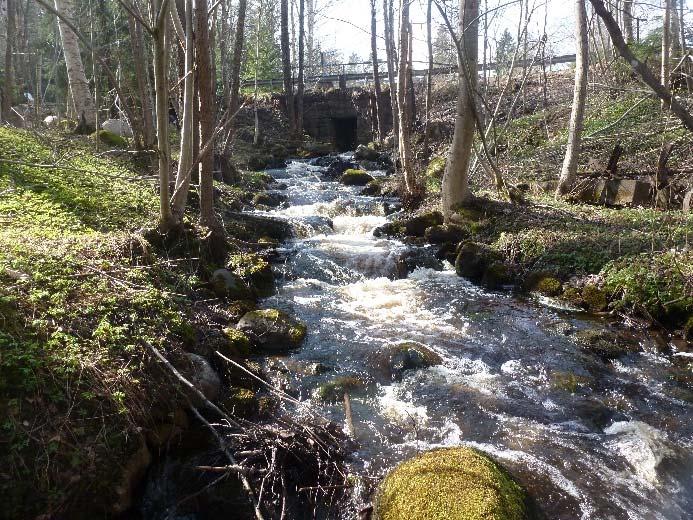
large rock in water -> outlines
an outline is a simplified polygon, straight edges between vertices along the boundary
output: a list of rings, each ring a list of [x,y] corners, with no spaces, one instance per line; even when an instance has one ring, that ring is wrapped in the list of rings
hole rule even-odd
[[[250,290],[242,278],[238,275],[226,269],[217,269],[212,275],[210,282],[213,290],[218,297],[226,297],[235,300],[241,300],[248,299],[250,295]]]
[[[420,343],[409,341],[398,343],[393,343],[385,345],[382,350],[378,352],[374,355],[372,364],[375,371],[386,380],[395,381],[401,380],[406,371],[426,368],[437,365],[442,364],[442,358],[428,347]]]
[[[377,161],[380,155],[377,151],[370,148],[364,145],[359,145],[354,153],[353,158],[358,161],[363,160],[373,161]]]
[[[418,237],[424,237],[427,228],[444,224],[443,223],[443,215],[438,211],[432,211],[430,212],[423,213],[411,218],[404,222],[404,226],[406,235]]]
[[[255,345],[265,352],[282,352],[299,346],[305,337],[306,333],[306,326],[284,312],[276,309],[265,309],[247,312],[238,323],[236,328],[249,336]]]
[[[402,463],[393,470],[380,485],[375,507],[375,519],[380,520],[527,520],[535,517],[529,510],[529,501],[525,492],[503,468],[482,452],[469,448],[462,447],[433,450],[423,453]]]
[[[374,180],[374,178],[364,170],[348,169],[344,173],[340,178],[340,183],[349,186],[364,186]]]

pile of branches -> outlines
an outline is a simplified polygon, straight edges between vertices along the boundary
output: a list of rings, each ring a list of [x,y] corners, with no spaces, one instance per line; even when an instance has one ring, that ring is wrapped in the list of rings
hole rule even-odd
[[[153,346],[146,344],[149,349],[163,364],[167,370],[184,388],[193,415],[208,428],[216,439],[228,463],[222,466],[198,466],[197,470],[220,474],[219,482],[231,473],[237,475],[254,510],[257,520],[272,518],[335,518],[334,509],[340,505],[350,486],[344,464],[354,445],[339,426],[323,417],[303,403],[277,389],[241,365],[217,352],[219,357],[262,383],[274,395],[285,402],[287,411],[276,411],[266,422],[253,422],[233,415],[212,403]]]

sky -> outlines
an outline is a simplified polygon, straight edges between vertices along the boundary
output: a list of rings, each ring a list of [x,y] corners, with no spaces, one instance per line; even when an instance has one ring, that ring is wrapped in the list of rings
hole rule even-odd
[[[320,16],[315,31],[317,39],[323,42],[324,48],[337,48],[342,50],[344,62],[354,52],[366,61],[370,55],[370,0],[317,0]],[[549,46],[547,53],[557,55],[573,53],[575,44],[573,23],[574,19],[574,2],[570,0],[529,0],[533,12],[529,29],[530,37],[544,34],[544,22],[546,22]],[[517,24],[520,17],[519,0],[487,0],[488,9],[492,11],[489,15],[490,26],[488,44],[491,49],[495,49],[495,41],[507,28],[513,35],[517,35]],[[427,60],[426,41],[426,0],[414,0],[411,12],[411,18],[414,29],[414,60]],[[660,0],[641,0],[641,4],[636,6],[636,16],[656,17]],[[382,29],[382,0],[377,0],[379,33]],[[384,41],[379,41],[379,56],[384,56]],[[443,22],[434,8],[434,24]],[[690,10],[693,0],[687,0],[686,8],[690,18]],[[484,0],[480,0],[480,9],[484,10]]]

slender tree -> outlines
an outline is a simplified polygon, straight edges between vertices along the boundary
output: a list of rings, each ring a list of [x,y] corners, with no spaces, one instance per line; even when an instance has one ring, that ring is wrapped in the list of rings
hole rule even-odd
[[[385,136],[385,118],[379,70],[377,44],[377,15],[376,0],[370,0],[371,8],[371,54],[373,74],[374,89],[378,136],[377,139],[382,140]]]
[[[230,153],[230,146],[233,133],[233,123],[236,112],[240,105],[240,73],[243,55],[245,35],[245,26],[247,11],[247,0],[239,0],[237,12],[232,61],[230,69],[230,97],[228,101],[229,122],[227,125],[227,134],[224,146],[224,155],[228,156]]]
[[[199,142],[203,145],[213,140],[215,127],[214,94],[211,72],[212,68],[209,32],[209,25],[208,4],[207,0],[194,0],[195,28],[195,52],[198,71],[197,80],[197,88],[199,100]],[[213,196],[213,153],[208,148],[204,153],[200,152],[199,163],[200,221],[201,225],[214,229],[219,227],[214,213]]]
[[[409,76],[409,50],[411,25],[409,20],[410,16],[410,6],[411,0],[400,0],[400,21],[399,72],[397,88],[397,94],[399,118],[399,157],[407,191],[410,195],[416,192],[416,180],[414,170],[411,137],[411,107],[408,102]]]
[[[625,40],[628,45],[634,42],[633,23],[633,0],[624,0],[622,17],[623,19],[623,31],[625,36]]]
[[[293,75],[291,61],[291,52],[289,32],[289,9],[288,0],[280,0],[280,19],[281,47],[282,65],[284,92],[287,112],[290,128],[292,133],[296,133],[296,122],[294,98]]]
[[[4,79],[2,95],[2,103],[0,109],[0,120],[6,120],[10,117],[14,94],[15,86],[14,74],[13,53],[15,39],[16,25],[16,9],[14,0],[6,0],[4,7],[6,11],[6,33],[4,64]]]
[[[185,0],[184,10],[185,28],[185,54],[183,98],[183,115],[181,129],[180,150],[174,196],[172,200],[172,213],[175,220],[180,223],[183,217],[190,183],[190,173],[193,166],[193,137],[194,131],[193,120],[195,92],[194,55],[195,51],[193,34],[194,30],[193,19],[193,9],[192,0]]]
[[[555,195],[560,198],[570,192],[576,180],[584,119],[585,106],[587,94],[589,48],[588,47],[587,16],[585,0],[575,0],[575,9],[576,58],[574,92],[571,116],[568,131],[568,141],[558,187]]]
[[[478,49],[478,21],[479,7],[478,0],[460,0],[460,14],[459,23],[461,38],[462,54],[459,58],[459,87],[454,135],[442,181],[442,211],[447,221],[459,206],[469,203],[472,198],[468,180],[468,172],[472,158],[475,124],[475,95],[477,83]]]
[[[394,0],[383,0],[384,29],[385,35],[386,55],[389,89],[393,120],[393,132],[395,147],[396,149],[398,145],[399,129],[399,121],[398,102],[395,89],[396,65],[394,38]]]
[[[433,56],[432,20],[432,14],[433,0],[428,0],[427,5],[426,25],[427,33],[428,65],[426,81],[425,121],[425,131],[424,133],[425,145],[427,148],[430,128],[430,118],[432,98],[432,79],[434,63]]]
[[[299,0],[299,24],[298,47],[298,65],[297,112],[297,121],[296,125],[297,137],[301,140],[303,139],[304,119],[304,115],[305,67],[305,0]]]
[[[133,60],[133,64],[136,84],[141,106],[141,131],[143,144],[145,148],[150,149],[155,146],[155,131],[151,103],[151,95],[147,79],[148,71],[146,66],[144,40],[142,27],[131,14],[127,16],[133,56],[143,58]],[[174,1],[171,5],[175,5]]]
[[[94,130],[96,122],[96,109],[86,76],[80,52],[77,36],[70,26],[59,17],[58,23],[62,41],[64,57],[67,69],[67,73],[72,102],[78,119],[85,122],[87,127],[84,131]],[[75,20],[74,0],[55,0],[55,10],[69,20]]]
[[[671,30],[671,0],[662,0],[663,12],[662,40],[661,53],[661,68],[660,79],[661,83],[664,87],[668,87],[670,74]],[[664,101],[662,101],[662,108],[668,108],[668,104]]]

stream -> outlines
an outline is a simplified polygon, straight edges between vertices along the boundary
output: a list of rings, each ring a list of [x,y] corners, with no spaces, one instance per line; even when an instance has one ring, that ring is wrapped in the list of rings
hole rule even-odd
[[[358,447],[350,463],[350,471],[365,478],[381,476],[398,462],[422,450],[445,446],[466,445],[482,449],[504,464],[533,495],[549,519],[693,519],[693,416],[690,368],[668,354],[656,338],[621,330],[640,345],[637,351],[607,362],[578,345],[572,335],[578,330],[612,328],[606,321],[565,309],[550,301],[517,296],[509,292],[487,292],[458,277],[450,264],[435,265],[433,249],[408,246],[399,241],[373,237],[372,230],[387,221],[383,208],[397,201],[357,195],[362,188],[347,187],[321,177],[322,168],[295,161],[285,169],[267,171],[287,188],[288,206],[266,213],[290,221],[300,238],[286,242],[280,250],[278,293],[261,304],[286,310],[308,325],[308,335],[301,349],[268,361],[273,367],[285,367],[282,384],[336,423],[345,424],[344,403],[326,404],[314,397],[317,387],[339,376],[354,376],[368,384],[365,392],[351,395],[354,435]],[[373,358],[386,344],[410,340],[424,344],[443,359],[440,365],[405,372],[400,380],[385,380],[373,371]],[[431,259],[402,278],[402,259],[411,256]],[[362,503],[357,488],[351,508],[344,508],[343,518],[351,518]],[[296,369],[313,366],[320,370]]]

